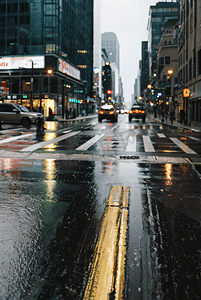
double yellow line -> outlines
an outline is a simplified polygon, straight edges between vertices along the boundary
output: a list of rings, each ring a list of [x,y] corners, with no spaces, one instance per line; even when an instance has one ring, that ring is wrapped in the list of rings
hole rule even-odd
[[[100,234],[96,245],[89,278],[85,289],[84,300],[97,299],[95,300],[123,299],[123,294],[125,278],[126,243],[128,215],[129,187],[117,185],[113,187],[110,193],[109,199],[108,199],[105,213],[102,221]]]

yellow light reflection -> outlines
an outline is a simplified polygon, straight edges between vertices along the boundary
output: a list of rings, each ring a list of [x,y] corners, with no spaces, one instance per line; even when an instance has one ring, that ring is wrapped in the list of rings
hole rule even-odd
[[[57,123],[55,122],[47,122],[46,120],[45,125],[46,130],[56,130],[57,128]]]
[[[165,184],[168,185],[172,185],[172,180],[173,166],[172,164],[165,164],[164,169],[166,177],[167,180]]]
[[[56,183],[55,179],[56,173],[55,175],[56,169],[56,167],[55,160],[51,159],[45,159],[44,162],[44,171],[46,174],[46,180],[45,182],[47,187],[46,200],[49,201],[54,201],[54,194],[55,196],[54,190]]]
[[[57,133],[51,132],[50,133],[46,133],[44,136],[44,141],[48,141],[52,139],[56,138],[57,135],[55,134]],[[53,144],[50,144],[44,147],[45,150],[49,150],[50,151],[56,148],[56,144],[52,143]]]

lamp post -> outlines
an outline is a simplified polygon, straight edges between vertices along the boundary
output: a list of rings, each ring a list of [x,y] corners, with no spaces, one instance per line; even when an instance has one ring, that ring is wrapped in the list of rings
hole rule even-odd
[[[173,69],[169,69],[167,72],[168,76],[169,79],[170,77],[170,82],[171,96],[172,100],[171,98],[171,103],[169,105],[169,109],[171,121],[171,124],[173,124],[174,114],[174,101],[173,96],[172,85],[172,81],[171,79],[174,73]]]
[[[31,72],[31,84],[30,99],[30,103],[31,111],[33,111],[33,60],[29,60],[31,61],[31,67],[32,65]]]

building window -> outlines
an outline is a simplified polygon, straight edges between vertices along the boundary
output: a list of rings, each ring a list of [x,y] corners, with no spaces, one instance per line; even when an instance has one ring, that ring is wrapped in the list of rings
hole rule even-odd
[[[192,80],[192,58],[190,58],[189,61],[189,81]]]
[[[164,57],[160,57],[159,60],[159,65],[164,65]]]
[[[198,75],[200,75],[201,73],[201,48],[198,52],[198,66],[197,64],[198,68]]]
[[[170,64],[170,56],[166,56],[165,59],[165,64]]]

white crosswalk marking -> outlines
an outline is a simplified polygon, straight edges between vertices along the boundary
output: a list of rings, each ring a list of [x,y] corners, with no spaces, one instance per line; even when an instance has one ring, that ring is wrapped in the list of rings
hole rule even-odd
[[[158,137],[163,138],[167,137],[162,133],[157,133]]]
[[[147,136],[143,135],[143,140],[144,144],[145,152],[155,152],[155,150],[153,146],[149,136]]]
[[[130,135],[128,141],[127,147],[126,148],[126,152],[136,152],[136,136],[134,136]]]
[[[80,146],[77,148],[75,149],[78,150],[86,150],[88,149],[100,139],[105,135],[103,134],[99,135],[97,135],[92,138],[85,143]]]
[[[174,143],[186,153],[189,154],[198,154],[186,145],[176,138],[170,138]]]
[[[25,134],[12,137],[1,140],[0,139],[0,144],[8,143],[18,139],[24,138],[22,139],[35,135],[33,133],[31,134]]]
[[[190,139],[192,139],[196,141],[199,141],[200,143],[201,139],[194,137],[190,137]]]
[[[56,143],[63,140],[71,137],[75,135],[76,135],[82,131],[76,131],[74,132],[70,132],[67,134],[65,134],[50,140],[41,142],[39,143],[37,143],[29,147],[21,149],[20,151],[23,152],[30,152],[34,151],[38,149],[40,149],[50,144]]]

